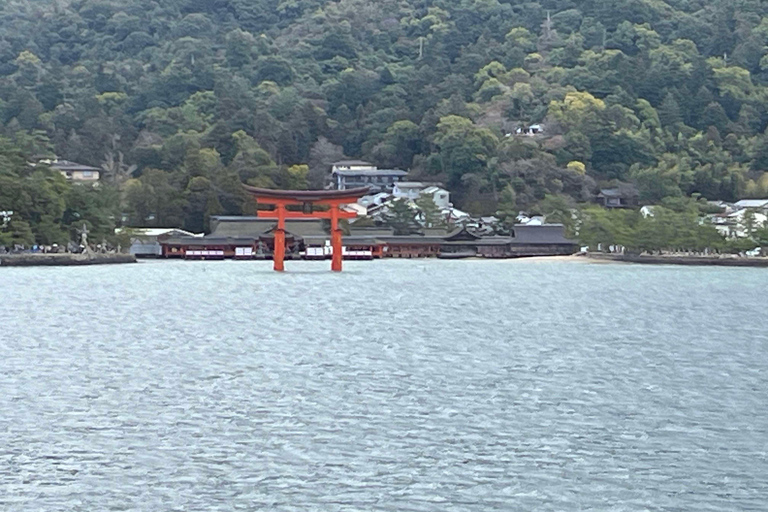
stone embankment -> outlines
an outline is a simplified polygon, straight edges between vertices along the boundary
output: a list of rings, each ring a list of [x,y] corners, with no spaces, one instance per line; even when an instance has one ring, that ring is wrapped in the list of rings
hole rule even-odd
[[[592,260],[647,264],[679,265],[720,266],[747,267],[768,267],[768,258],[762,257],[751,257],[723,256],[719,257],[707,256],[679,255],[638,255],[595,253],[590,253],[586,256]]]
[[[0,266],[68,266],[87,265],[110,264],[135,263],[136,259],[134,255],[126,254],[72,254],[68,253],[60,254],[55,253],[51,254],[44,254],[36,253],[34,254],[18,254],[0,255]]]

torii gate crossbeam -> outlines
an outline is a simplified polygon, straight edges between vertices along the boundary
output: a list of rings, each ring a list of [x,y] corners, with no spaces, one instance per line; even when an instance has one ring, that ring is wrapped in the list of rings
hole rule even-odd
[[[245,189],[259,205],[273,205],[275,210],[257,210],[257,217],[277,220],[277,226],[274,232],[274,246],[273,259],[275,271],[284,271],[285,245],[285,219],[331,219],[332,270],[338,272],[342,270],[342,234],[338,221],[342,218],[356,218],[356,213],[341,211],[340,206],[344,204],[354,203],[361,197],[369,193],[369,188],[365,187],[346,190],[315,190],[311,191],[279,190],[266,189],[243,185]],[[286,206],[301,206],[303,211],[288,210]],[[315,211],[314,206],[327,206],[329,210]]]

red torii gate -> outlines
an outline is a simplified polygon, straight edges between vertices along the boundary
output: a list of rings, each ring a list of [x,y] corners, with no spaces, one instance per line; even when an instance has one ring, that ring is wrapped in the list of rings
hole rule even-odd
[[[343,204],[354,203],[361,197],[369,193],[369,188],[365,187],[346,190],[315,190],[307,191],[266,189],[243,185],[245,189],[255,200],[259,205],[274,205],[274,210],[257,210],[258,217],[270,219],[277,219],[277,226],[274,232],[274,249],[273,258],[275,271],[284,271],[285,243],[285,219],[331,219],[332,270],[338,272],[342,270],[342,233],[337,222],[341,218],[355,218],[357,213],[341,211],[339,207]],[[288,205],[301,206],[301,211],[287,210]],[[328,210],[314,211],[315,205],[328,206]]]

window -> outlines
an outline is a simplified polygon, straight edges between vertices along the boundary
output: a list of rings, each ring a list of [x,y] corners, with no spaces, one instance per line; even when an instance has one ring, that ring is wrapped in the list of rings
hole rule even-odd
[[[82,177],[85,178],[92,178],[93,176],[93,171],[83,171],[82,173]]]

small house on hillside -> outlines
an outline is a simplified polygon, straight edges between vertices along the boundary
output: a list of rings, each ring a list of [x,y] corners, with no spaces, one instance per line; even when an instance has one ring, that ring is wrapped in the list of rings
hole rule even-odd
[[[636,187],[630,184],[620,184],[613,188],[601,189],[597,197],[597,203],[607,208],[633,208],[638,206],[639,202],[639,193]]]
[[[100,176],[101,170],[98,168],[66,160],[54,159],[42,159],[32,166],[42,164],[47,165],[53,169],[59,171],[66,179],[75,183],[98,183]]]
[[[540,124],[533,124],[526,127],[520,127],[516,128],[515,133],[517,135],[536,136],[544,133],[544,127]]]

